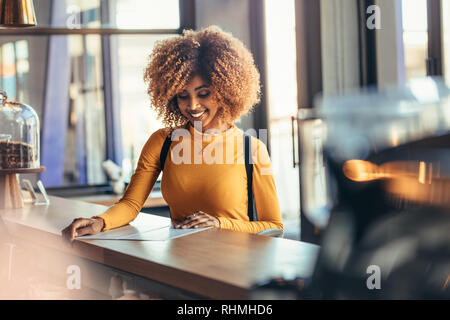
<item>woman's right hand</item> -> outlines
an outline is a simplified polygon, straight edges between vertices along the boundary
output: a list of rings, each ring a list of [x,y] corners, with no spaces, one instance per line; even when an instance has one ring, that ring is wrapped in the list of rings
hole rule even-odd
[[[94,235],[102,231],[104,227],[104,220],[101,218],[77,218],[68,226],[62,232],[63,239],[71,243],[75,237],[86,235]]]

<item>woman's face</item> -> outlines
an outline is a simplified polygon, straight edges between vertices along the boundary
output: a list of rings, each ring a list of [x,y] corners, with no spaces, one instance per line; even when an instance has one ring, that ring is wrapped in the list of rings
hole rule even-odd
[[[190,122],[194,127],[194,122],[201,122],[202,127],[202,131],[210,129],[221,129],[220,126],[218,117],[216,117],[219,107],[216,101],[212,97],[212,93],[209,84],[205,81],[199,75],[195,75],[188,83],[182,91],[177,94],[177,100],[178,106],[181,112]]]

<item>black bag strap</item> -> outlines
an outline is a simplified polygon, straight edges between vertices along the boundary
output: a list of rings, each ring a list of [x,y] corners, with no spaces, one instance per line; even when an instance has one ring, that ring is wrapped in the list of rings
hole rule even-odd
[[[248,209],[247,213],[250,221],[258,221],[256,208],[253,193],[252,187],[253,177],[253,165],[251,159],[251,136],[245,133],[244,134],[244,152],[245,158],[244,158],[247,177],[248,204]]]
[[[253,165],[250,160],[251,160],[251,136],[245,133],[244,134],[244,153],[245,157],[244,159],[247,178],[248,208],[247,213],[250,221],[258,221],[256,207],[254,199],[252,187],[253,177]],[[170,147],[172,141],[170,135],[165,139],[162,147],[160,155],[160,162],[161,170],[163,171],[166,158],[169,151]]]
[[[160,163],[161,171],[163,171],[166,158],[169,151],[172,140],[171,139],[171,135],[169,134],[166,138],[162,147],[160,155]]]

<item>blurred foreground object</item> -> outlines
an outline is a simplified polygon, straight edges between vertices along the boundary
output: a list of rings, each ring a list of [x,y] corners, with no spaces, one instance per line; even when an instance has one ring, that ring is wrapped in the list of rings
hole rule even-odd
[[[311,284],[304,297],[331,299],[450,299],[450,90],[439,79],[425,78],[415,80],[404,87],[387,88],[377,91],[366,90],[339,96],[329,96],[318,98],[316,108],[317,113],[326,125],[326,140],[324,150],[330,184],[327,189],[331,194],[332,203],[328,225],[321,244],[322,248]]]

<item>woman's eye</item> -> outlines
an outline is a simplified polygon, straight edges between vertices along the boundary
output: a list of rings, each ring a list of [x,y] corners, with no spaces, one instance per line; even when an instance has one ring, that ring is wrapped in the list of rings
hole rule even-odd
[[[199,92],[198,95],[199,97],[204,98],[208,97],[210,93],[209,91],[205,91],[203,92]]]
[[[187,95],[180,94],[176,96],[180,99],[187,99],[188,97],[188,95]]]

